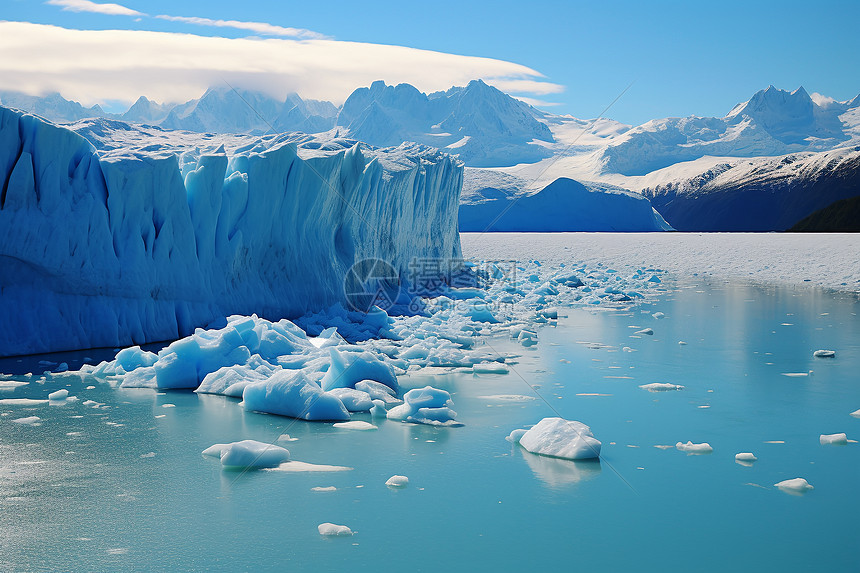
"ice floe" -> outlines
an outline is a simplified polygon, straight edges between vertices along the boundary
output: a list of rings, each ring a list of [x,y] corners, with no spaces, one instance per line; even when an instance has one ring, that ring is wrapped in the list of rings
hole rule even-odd
[[[774,484],[774,486],[789,493],[804,493],[810,490],[814,489],[814,487],[808,483],[806,479],[798,477],[799,478],[788,479]]]
[[[379,428],[372,424],[365,421],[360,421],[357,420],[353,421],[335,423],[332,425],[336,428],[353,430],[362,431],[367,431],[376,430]]]
[[[820,358],[834,358],[837,353],[833,350],[820,349],[813,352],[813,356]]]
[[[407,476],[399,475],[392,475],[385,483],[385,485],[391,488],[401,488],[406,487],[409,483],[409,479]]]
[[[38,416],[30,416],[28,417],[24,417],[11,420],[11,422],[16,424],[23,425],[30,425],[32,426],[40,424],[41,420]]]
[[[685,388],[685,386],[668,383],[651,383],[647,384],[641,385],[639,387],[650,392],[670,391],[677,390],[681,390]]]
[[[848,439],[846,433],[835,433],[833,434],[821,434],[819,438],[820,444],[825,445],[844,445],[848,444]]]
[[[708,454],[713,452],[713,448],[707,443],[693,443],[691,440],[685,443],[681,442],[677,442],[675,446],[678,450],[691,454]]]
[[[753,453],[747,452],[742,452],[735,455],[735,460],[745,462],[753,462],[757,461],[757,457]]]
[[[507,437],[508,441],[518,444],[531,453],[547,456],[572,460],[592,459],[600,457],[601,447],[601,442],[596,439],[588,426],[578,421],[570,421],[559,417],[543,418],[539,423],[527,430],[523,429],[515,430]]]
[[[410,390],[404,396],[404,403],[389,410],[387,414],[388,419],[397,420],[407,422],[440,426],[452,426],[463,425],[456,421],[456,412],[452,409],[453,405],[449,392],[429,386],[423,388]]]
[[[61,389],[56,391],[49,394],[47,399],[54,402],[59,401],[65,401],[69,396],[69,391],[65,389]]]
[[[325,536],[352,536],[354,533],[347,525],[338,525],[326,522],[318,525],[319,534]]]
[[[272,468],[290,460],[290,452],[282,447],[253,440],[245,440],[226,444],[214,444],[202,452],[205,456],[219,457],[223,468]]]

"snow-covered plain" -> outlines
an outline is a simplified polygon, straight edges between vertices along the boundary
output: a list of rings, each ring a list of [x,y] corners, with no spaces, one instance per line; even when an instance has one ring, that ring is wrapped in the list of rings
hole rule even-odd
[[[667,271],[677,278],[708,277],[716,279],[788,285],[816,286],[836,290],[854,292],[860,291],[860,235],[854,234],[657,233],[641,234],[635,233],[493,234],[462,233],[461,238],[465,257],[493,260],[540,260],[547,264],[556,264],[573,259],[589,264],[601,264],[613,268],[655,267]]]

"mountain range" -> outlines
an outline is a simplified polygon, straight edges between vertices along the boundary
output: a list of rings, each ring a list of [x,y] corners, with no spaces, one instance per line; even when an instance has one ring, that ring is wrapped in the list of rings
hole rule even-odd
[[[218,134],[261,134],[299,131],[362,141],[381,148],[413,141],[457,155],[466,165],[463,200],[468,205],[490,205],[497,187],[480,187],[486,181],[493,185],[505,176],[505,196],[513,201],[539,193],[561,178],[577,180],[592,189],[626,189],[644,194],[671,225],[680,230],[783,230],[833,201],[860,194],[853,155],[860,146],[860,95],[842,103],[799,88],[790,92],[770,86],[731,108],[724,117],[690,117],[656,119],[634,127],[605,118],[586,120],[545,112],[516,99],[477,79],[464,86],[426,95],[407,83],[391,86],[379,81],[355,90],[340,107],[290,94],[282,101],[262,93],[228,87],[210,88],[200,98],[173,105],[158,104],[142,96],[123,114],[107,114],[98,106],[87,108],[53,93],[40,98],[13,92],[0,92],[0,104],[37,114],[59,123],[95,117],[156,126],[163,129]],[[558,227],[535,221],[533,230]],[[838,161],[829,153],[840,149]],[[552,189],[571,188],[568,183]]]

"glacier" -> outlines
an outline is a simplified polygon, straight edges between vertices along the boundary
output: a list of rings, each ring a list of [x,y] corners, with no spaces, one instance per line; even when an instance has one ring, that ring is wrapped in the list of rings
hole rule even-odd
[[[19,111],[0,107],[0,295],[0,355],[8,356],[84,348],[126,346],[179,338],[234,313],[274,318],[295,317],[345,303],[344,278],[354,262],[370,259],[385,260],[404,280],[415,257],[447,262],[462,257],[456,223],[463,170],[461,162],[426,146],[408,145],[382,150],[350,140],[299,135],[220,137],[154,129],[147,134],[119,121],[99,119],[82,125],[101,149],[80,134]],[[134,135],[134,145],[107,145],[105,141]]]

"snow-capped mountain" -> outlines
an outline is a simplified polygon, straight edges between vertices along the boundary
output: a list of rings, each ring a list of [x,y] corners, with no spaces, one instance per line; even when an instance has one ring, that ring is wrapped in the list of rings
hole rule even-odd
[[[707,159],[694,162],[686,169],[688,174],[642,190],[642,194],[649,199],[654,207],[679,231],[782,231],[788,229],[810,214],[839,200],[860,196],[860,148],[847,147],[824,152],[806,152],[775,157],[747,158],[741,159],[723,158],[716,163]],[[666,169],[680,171],[676,166]],[[698,165],[700,170],[691,169]]]
[[[168,104],[159,104],[150,100],[144,96],[140,96],[136,102],[121,116],[122,121],[134,123],[158,124],[164,120],[175,106]]]
[[[853,113],[858,106],[860,96],[848,102],[829,102],[824,105],[817,104],[802,87],[792,92],[777,89],[772,86],[758,92],[748,101],[737,105],[723,118],[700,117],[672,118],[653,120],[630,130],[608,143],[601,155],[603,172],[632,176],[643,175],[681,161],[689,161],[705,156],[749,157],[785,154],[806,151],[824,151],[847,145],[860,144],[860,134],[856,131],[860,123],[860,115]]]
[[[356,89],[346,101],[338,114],[337,125],[347,129],[350,137],[381,146],[395,145],[404,141],[412,141],[429,145],[459,156],[469,166],[501,166],[536,161],[551,154],[545,145],[554,142],[552,133],[548,126],[537,119],[541,112],[479,80],[474,80],[464,87],[454,87],[444,92],[424,94],[409,84],[390,86],[381,81],[374,82],[370,87]]]
[[[57,122],[67,122],[92,117],[102,117],[106,115],[99,105],[95,105],[87,109],[78,102],[67,100],[58,93],[51,93],[44,96],[34,96],[12,91],[1,91],[0,96],[0,105],[33,113]]]

